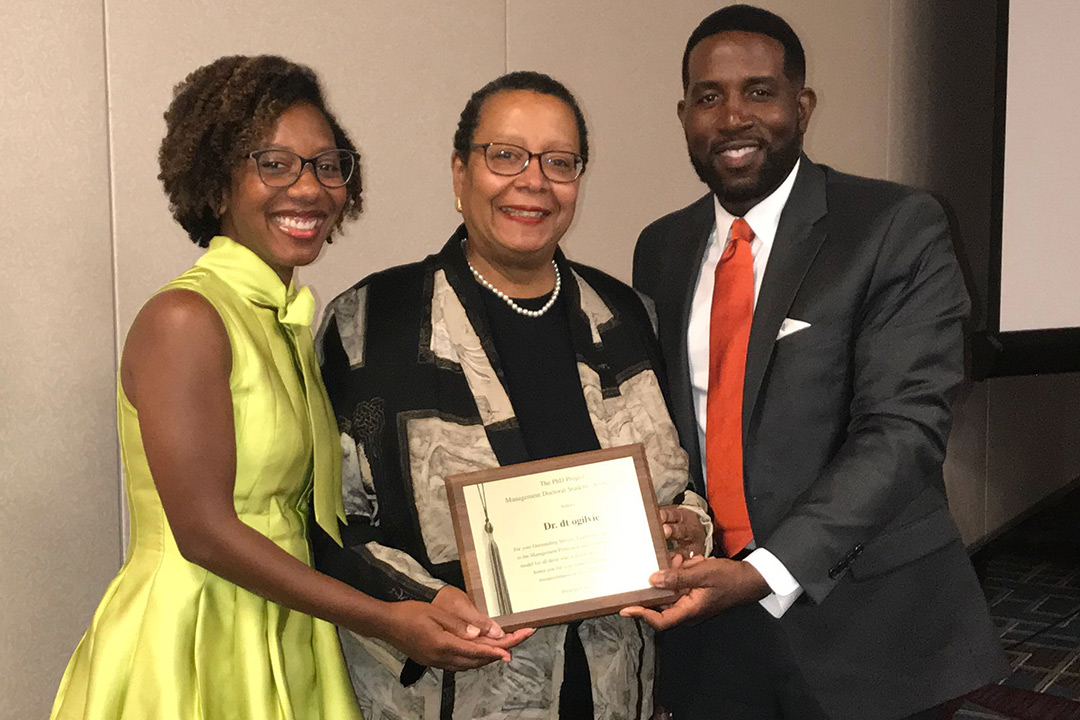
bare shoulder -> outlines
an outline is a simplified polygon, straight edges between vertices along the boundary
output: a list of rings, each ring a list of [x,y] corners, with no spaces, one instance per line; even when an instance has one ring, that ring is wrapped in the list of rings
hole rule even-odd
[[[214,306],[202,295],[192,290],[184,289],[170,289],[153,296],[141,309],[131,327],[125,346],[125,352],[130,348],[137,348],[148,342],[152,344],[210,346],[219,345],[228,346],[228,337],[223,321]]]
[[[218,312],[207,298],[192,290],[182,289],[170,289],[153,296],[143,307],[134,320],[125,342],[121,362],[121,379],[125,393],[135,404],[141,377],[164,373],[181,380],[194,374],[202,374],[208,379],[225,377],[226,383],[231,369],[231,349],[226,328]]]

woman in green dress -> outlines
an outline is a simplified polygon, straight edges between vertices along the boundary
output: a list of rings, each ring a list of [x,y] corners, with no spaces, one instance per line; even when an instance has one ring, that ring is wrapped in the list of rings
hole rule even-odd
[[[341,517],[340,449],[335,422],[317,367],[309,329],[315,305],[309,291],[293,283],[294,268],[314,262],[333,231],[359,212],[361,187],[354,145],[327,108],[317,79],[310,69],[273,56],[235,56],[199,68],[177,87],[160,152],[161,175],[175,217],[196,244],[209,248],[192,269],[152,296],[134,321],[123,349],[117,388],[118,419],[131,521],[131,539],[125,563],[110,585],[61,682],[51,717],[93,720],[229,718],[247,719],[360,718],[332,623],[385,640],[440,667],[465,670],[502,658],[526,633],[507,634],[466,604],[383,603],[311,568],[306,523],[312,506],[317,523],[335,539]]]

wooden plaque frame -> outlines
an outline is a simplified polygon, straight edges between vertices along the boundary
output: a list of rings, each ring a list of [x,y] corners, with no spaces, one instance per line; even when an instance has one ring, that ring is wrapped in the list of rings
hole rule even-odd
[[[663,536],[656,498],[643,446],[635,444],[449,476],[445,481],[458,550],[468,595],[483,613],[488,606],[478,560],[477,545],[468,514],[464,491],[467,486],[592,464],[625,457],[633,458],[647,524],[641,531],[649,534],[659,570],[669,568],[666,542]],[[609,614],[631,605],[652,606],[674,602],[678,595],[673,591],[647,587],[641,590],[604,595],[590,599],[493,616],[504,630],[511,631],[526,627],[538,627],[568,622],[573,620]]]

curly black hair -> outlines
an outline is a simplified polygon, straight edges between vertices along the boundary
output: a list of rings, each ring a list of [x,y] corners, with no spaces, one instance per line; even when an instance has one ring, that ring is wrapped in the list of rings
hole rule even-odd
[[[196,244],[206,247],[212,237],[221,232],[219,210],[231,182],[232,172],[270,131],[283,113],[297,102],[308,102],[322,112],[332,130],[336,147],[356,152],[354,144],[327,107],[317,76],[310,68],[273,55],[239,56],[223,57],[194,71],[175,87],[173,100],[165,114],[167,129],[159,150],[160,179],[168,196],[172,215]],[[354,218],[361,210],[361,178],[358,170],[346,184],[347,196],[335,229],[347,218]]]
[[[572,110],[577,126],[583,170],[589,159],[588,137],[585,119],[576,99],[566,86],[548,75],[533,71],[515,71],[501,76],[491,81],[472,94],[461,113],[458,125],[454,136],[454,150],[464,163],[468,164],[472,144],[482,108],[487,99],[497,93],[504,91],[527,90],[554,97],[562,101]]]

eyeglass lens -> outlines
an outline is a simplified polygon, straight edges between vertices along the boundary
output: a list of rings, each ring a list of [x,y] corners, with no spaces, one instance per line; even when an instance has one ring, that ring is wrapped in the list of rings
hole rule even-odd
[[[306,164],[310,162],[318,181],[327,188],[343,187],[350,179],[355,167],[355,159],[351,152],[344,150],[329,150],[311,158],[305,158],[291,151],[274,149],[261,151],[252,154],[261,179],[266,184],[273,187],[288,187],[298,180]]]
[[[557,182],[571,182],[579,176],[581,171],[581,158],[574,153],[563,151],[550,151],[534,154],[523,148],[510,144],[491,143],[484,148],[484,155],[488,168],[495,174],[510,176],[522,173],[533,156],[537,157],[540,163],[540,169],[548,179]]]

